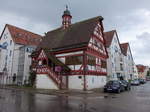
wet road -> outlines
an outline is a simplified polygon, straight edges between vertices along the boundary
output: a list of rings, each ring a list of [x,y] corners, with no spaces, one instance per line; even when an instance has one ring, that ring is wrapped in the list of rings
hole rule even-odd
[[[74,97],[54,96],[49,95],[37,94],[29,93],[21,91],[9,90],[0,89],[0,112],[150,112],[150,82],[146,83],[146,84],[135,87],[129,92],[124,92],[120,94],[109,94],[108,96],[104,97]]]

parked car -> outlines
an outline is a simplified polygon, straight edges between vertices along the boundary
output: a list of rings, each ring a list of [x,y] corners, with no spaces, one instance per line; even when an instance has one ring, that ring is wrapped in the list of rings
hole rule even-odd
[[[146,79],[146,81],[150,81],[150,76],[147,76]]]
[[[139,79],[140,84],[145,84],[146,82],[146,80],[144,79]]]
[[[106,85],[104,87],[104,92],[115,92],[119,93],[125,90],[125,87],[124,86],[120,81],[116,80],[110,80],[112,81],[108,81]]]
[[[131,81],[131,85],[136,85],[136,86],[140,85],[140,83],[138,79],[133,80]]]
[[[121,80],[121,81],[125,88],[125,90],[129,91],[130,89],[131,91],[131,85],[128,81],[124,80]]]

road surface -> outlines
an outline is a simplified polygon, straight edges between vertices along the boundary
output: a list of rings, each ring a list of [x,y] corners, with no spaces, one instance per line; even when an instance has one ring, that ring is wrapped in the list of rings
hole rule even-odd
[[[124,92],[120,94],[110,94],[105,96],[85,97],[87,96],[82,97],[68,96],[70,97],[64,96],[56,96],[40,94],[30,93],[16,90],[0,89],[0,112],[150,112],[150,82],[147,82],[146,84],[134,87],[132,89],[130,92]]]

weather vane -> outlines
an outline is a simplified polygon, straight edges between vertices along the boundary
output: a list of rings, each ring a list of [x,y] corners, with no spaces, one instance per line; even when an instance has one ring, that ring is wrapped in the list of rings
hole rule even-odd
[[[66,5],[66,10],[68,10],[68,5]]]

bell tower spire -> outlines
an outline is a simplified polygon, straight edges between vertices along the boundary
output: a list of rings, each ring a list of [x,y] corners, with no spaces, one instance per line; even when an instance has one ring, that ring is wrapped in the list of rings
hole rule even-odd
[[[71,21],[72,17],[70,11],[68,10],[68,6],[66,4],[66,9],[63,14],[62,17],[62,25],[64,29],[68,28],[71,24]]]

